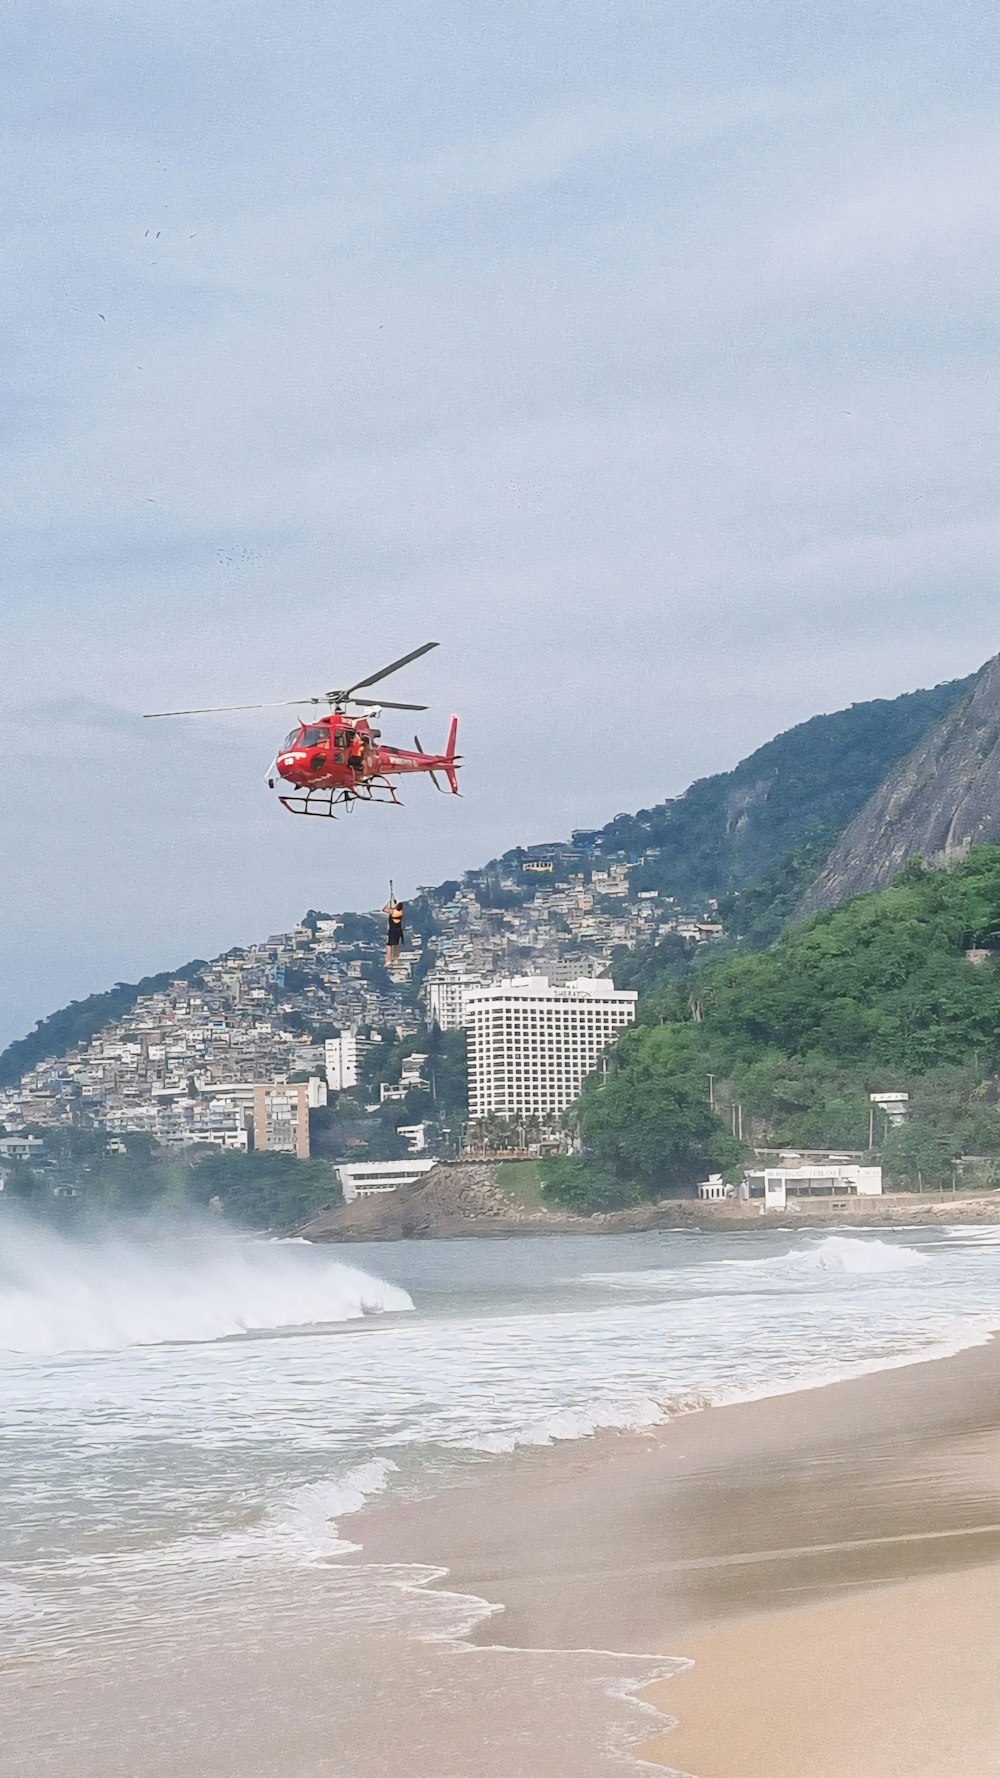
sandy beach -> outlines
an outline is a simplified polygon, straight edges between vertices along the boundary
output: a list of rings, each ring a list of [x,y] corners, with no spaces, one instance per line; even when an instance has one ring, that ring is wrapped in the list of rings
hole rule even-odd
[[[644,1758],[706,1778],[901,1778],[989,1778],[1000,1771],[1000,1569],[991,1566],[860,1592],[823,1604],[732,1622],[685,1645],[695,1665],[665,1685],[649,1689],[661,1709],[678,1717],[678,1727],[641,1749]]]
[[[401,1551],[448,1568],[448,1585],[487,1597],[505,1609],[478,1632],[479,1641],[523,1648],[597,1648],[689,1658],[693,1668],[651,1689],[656,1705],[678,1724],[641,1749],[644,1758],[705,1778],[989,1778],[1000,1766],[1000,1385],[1000,1346],[995,1342],[958,1355],[804,1392],[684,1416],[647,1438],[606,1438],[564,1451],[526,1454],[474,1484],[420,1503],[368,1509],[355,1523],[368,1560],[397,1560]]]

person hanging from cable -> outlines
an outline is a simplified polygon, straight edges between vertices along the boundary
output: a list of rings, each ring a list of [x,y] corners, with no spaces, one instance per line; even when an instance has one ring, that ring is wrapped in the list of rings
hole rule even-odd
[[[401,950],[405,941],[404,928],[405,910],[403,904],[395,900],[391,883],[389,900],[382,910],[388,921],[386,937],[386,967],[391,969],[398,965]]]

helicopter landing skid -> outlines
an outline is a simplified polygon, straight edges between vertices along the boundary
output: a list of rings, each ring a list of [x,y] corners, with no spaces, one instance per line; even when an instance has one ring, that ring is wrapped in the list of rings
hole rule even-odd
[[[279,801],[291,813],[299,815],[335,819],[339,808],[350,814],[357,803],[376,803],[401,806],[394,787],[388,780],[378,778],[362,781],[357,786],[340,788],[310,789],[298,794],[279,794]]]

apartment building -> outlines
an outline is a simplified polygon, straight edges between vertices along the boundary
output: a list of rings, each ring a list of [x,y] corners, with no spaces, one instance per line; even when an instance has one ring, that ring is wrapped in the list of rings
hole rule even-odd
[[[254,1114],[253,1137],[254,1149],[293,1154],[300,1159],[308,1159],[310,1152],[308,1092],[307,1083],[291,1083],[278,1085],[257,1085],[254,1090]]]
[[[596,1068],[602,1054],[635,1019],[637,992],[616,990],[612,981],[581,978],[556,987],[544,976],[524,976],[470,991],[465,1000],[465,1015],[469,1036],[469,1113],[472,1121],[488,1117],[558,1116],[579,1095],[584,1079]]]
[[[358,1085],[358,1043],[355,1034],[345,1030],[336,1038],[327,1040],[325,1044],[325,1067],[327,1084],[330,1090],[336,1092],[352,1089]]]

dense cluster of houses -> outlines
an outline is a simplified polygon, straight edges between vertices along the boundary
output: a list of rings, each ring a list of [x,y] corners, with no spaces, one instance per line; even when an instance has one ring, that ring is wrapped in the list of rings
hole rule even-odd
[[[67,1054],[43,1061],[0,1094],[0,1123],[9,1136],[30,1127],[84,1123],[105,1129],[111,1139],[140,1131],[163,1145],[270,1146],[308,1153],[308,1112],[358,1079],[344,1057],[389,1034],[403,1040],[435,1021],[445,1030],[463,1024],[466,993],[517,976],[543,977],[555,986],[601,977],[616,953],[673,933],[695,944],[722,933],[714,905],[691,914],[654,890],[633,888],[632,876],[642,860],[595,858],[588,836],[576,836],[567,845],[529,847],[441,889],[420,889],[399,966],[385,972],[380,918],[310,916],[291,931],[231,953],[150,995]]]

